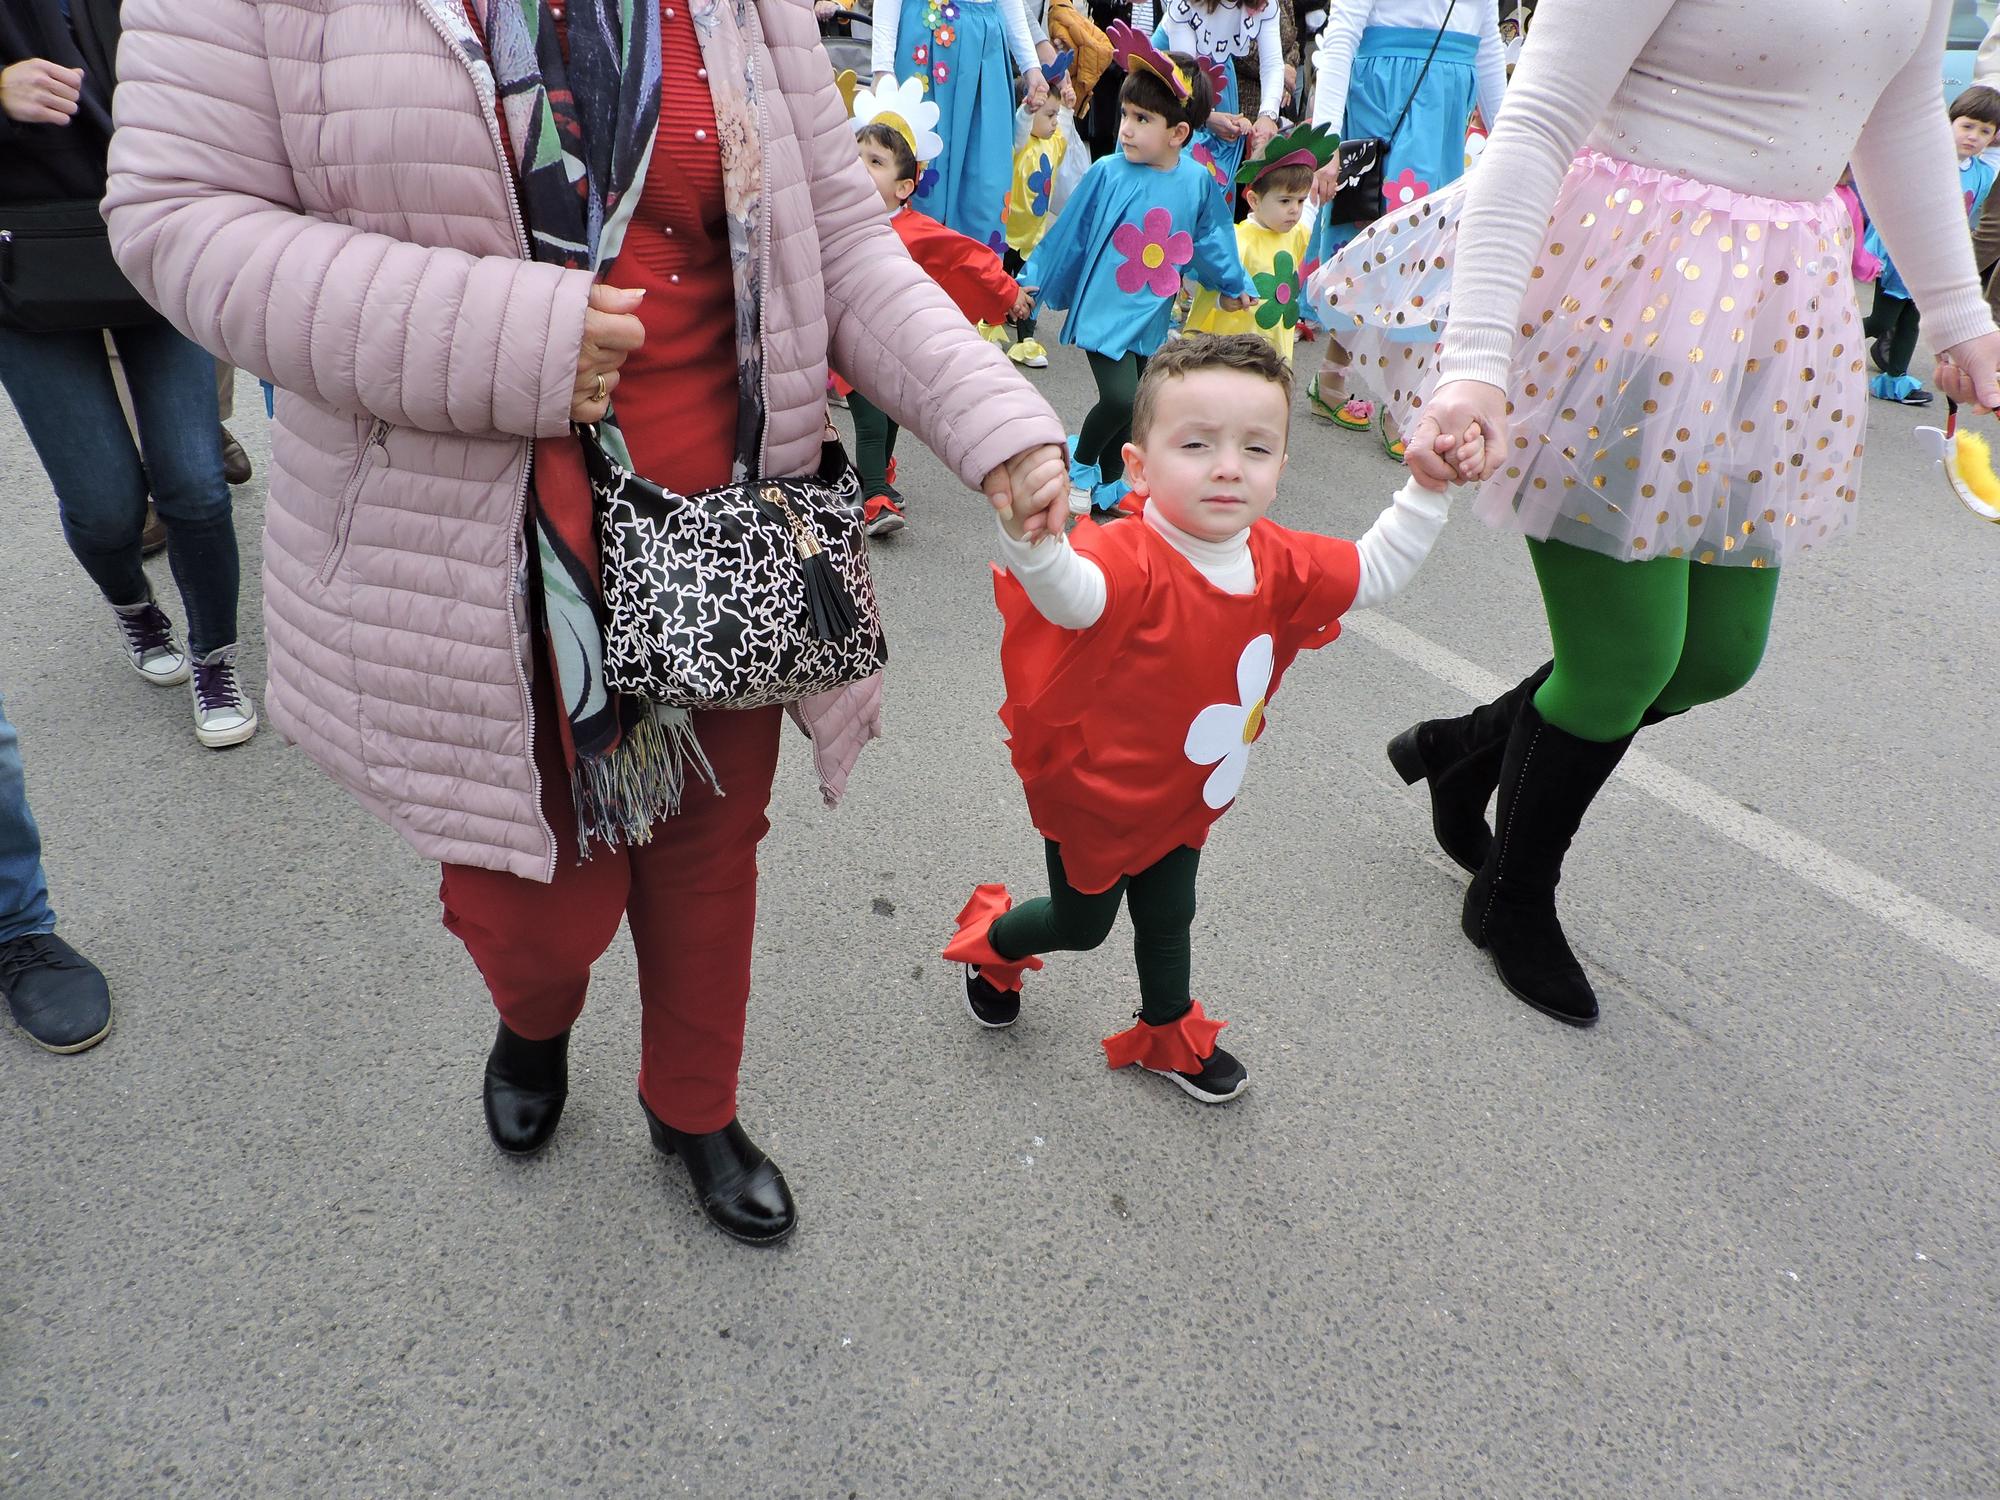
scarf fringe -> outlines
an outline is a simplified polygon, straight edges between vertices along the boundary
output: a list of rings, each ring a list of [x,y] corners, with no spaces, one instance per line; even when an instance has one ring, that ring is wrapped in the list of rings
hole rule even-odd
[[[688,710],[658,706],[643,716],[608,754],[578,761],[571,771],[580,858],[590,858],[592,839],[611,847],[647,844],[660,820],[678,814],[690,768],[719,796],[725,793],[697,739]]]

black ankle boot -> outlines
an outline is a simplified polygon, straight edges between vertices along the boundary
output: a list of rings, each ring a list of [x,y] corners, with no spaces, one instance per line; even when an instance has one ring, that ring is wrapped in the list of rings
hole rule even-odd
[[[530,1155],[546,1145],[558,1125],[567,1096],[567,1053],[570,1031],[540,1042],[515,1035],[502,1021],[486,1066],[483,1092],[485,1116],[490,1135],[500,1150],[512,1155]]]
[[[717,1131],[694,1134],[679,1131],[661,1122],[640,1098],[654,1146],[665,1155],[678,1155],[686,1166],[702,1211],[712,1223],[730,1237],[749,1244],[771,1244],[786,1238],[796,1226],[796,1209],[782,1173],[749,1138],[736,1118]]]
[[[1555,894],[1565,854],[1589,806],[1630,745],[1631,735],[1609,744],[1581,739],[1546,723],[1530,701],[1523,704],[1505,748],[1498,790],[1496,827],[1488,859],[1467,890],[1462,917],[1463,930],[1475,944],[1490,951],[1503,984],[1527,1004],[1569,1025],[1588,1026],[1598,1018],[1598,1005],[1593,990],[1568,945],[1557,916]]]
[[[1442,850],[1467,871],[1476,874],[1484,863],[1493,838],[1485,814],[1499,779],[1502,755],[1518,710],[1550,675],[1551,662],[1496,699],[1459,718],[1424,721],[1397,735],[1387,746],[1388,757],[1406,785],[1426,779],[1431,797],[1434,834]]]

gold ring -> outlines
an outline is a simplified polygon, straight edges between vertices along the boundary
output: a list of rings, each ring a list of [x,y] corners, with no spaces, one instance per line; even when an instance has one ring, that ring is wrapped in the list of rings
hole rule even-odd
[[[605,400],[606,394],[606,385],[604,373],[598,373],[595,377],[595,383],[592,402],[601,402]]]

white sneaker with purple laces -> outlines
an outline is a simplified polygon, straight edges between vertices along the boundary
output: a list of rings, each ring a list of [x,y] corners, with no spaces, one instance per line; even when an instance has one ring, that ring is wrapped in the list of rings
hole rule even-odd
[[[192,690],[196,737],[201,744],[210,748],[223,748],[245,742],[255,734],[259,724],[256,711],[242,687],[236,670],[237,646],[231,643],[194,660],[192,668]]]
[[[161,686],[172,686],[188,681],[190,666],[187,654],[176,641],[171,620],[150,596],[138,605],[112,606],[128,656],[135,670],[150,683]]]

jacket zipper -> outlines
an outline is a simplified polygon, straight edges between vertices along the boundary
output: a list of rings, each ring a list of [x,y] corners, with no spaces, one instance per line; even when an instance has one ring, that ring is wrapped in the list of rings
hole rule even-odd
[[[523,259],[533,259],[518,199],[518,187],[497,120],[497,101],[431,6],[431,0],[415,0],[452,55],[465,66],[482,106],[482,115],[502,176],[510,218],[518,251]],[[525,661],[527,642],[517,629],[513,654],[515,674],[527,720],[527,751],[536,820],[547,841],[544,882],[554,880],[559,845],[543,809],[543,783],[534,750],[535,714]],[[514,500],[509,531],[509,590],[516,589],[525,568],[525,506],[536,441],[530,437]]]
[[[756,474],[749,477],[760,477],[768,472],[770,419],[769,362],[761,310],[757,320],[760,410],[763,418],[760,424]],[[755,0],[751,0],[748,10],[752,33],[749,61],[758,102],[760,131],[765,142],[772,140],[770,119],[760,57],[766,48]],[[772,246],[772,197],[768,191],[760,191],[761,213],[759,260],[760,268],[760,287],[770,285],[773,267]],[[763,162],[764,176],[768,178],[770,158],[766,149]]]
[[[362,450],[341,493],[334,517],[332,535],[318,574],[318,582],[322,587],[330,583],[346,550],[360,493],[368,476],[382,458],[386,458],[386,439],[391,424],[380,418],[374,420]]]

